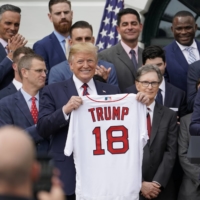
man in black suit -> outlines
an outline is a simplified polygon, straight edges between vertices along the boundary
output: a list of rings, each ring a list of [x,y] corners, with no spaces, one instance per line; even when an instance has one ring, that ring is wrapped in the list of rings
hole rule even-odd
[[[71,111],[75,109],[79,109],[82,103],[81,96],[88,94],[93,95],[97,95],[114,94],[121,93],[118,87],[104,83],[98,81],[93,79],[95,73],[97,62],[97,50],[95,46],[91,43],[77,43],[71,47],[69,55],[69,59],[70,68],[73,72],[73,76],[69,79],[65,81],[49,85],[45,87],[42,92],[42,97],[40,101],[40,110],[39,114],[38,127],[39,133],[42,137],[47,138],[51,138],[51,147],[50,152],[54,159],[54,163],[56,167],[60,170],[61,176],[60,176],[64,186],[64,190],[67,196],[68,200],[75,200],[75,168],[73,158],[73,156],[68,157],[64,155],[64,149],[66,141]],[[148,97],[142,93],[138,93],[137,98],[138,100],[143,102],[148,101]]]
[[[187,112],[186,97],[185,92],[169,83],[163,78],[163,79],[159,87],[158,95],[156,96],[156,100],[163,105],[177,112],[178,113],[178,117],[181,117],[187,114]],[[162,75],[164,75],[166,66],[165,57],[165,53],[161,47],[157,46],[150,46],[145,48],[142,54],[143,64],[153,64],[158,66],[158,67],[161,71]],[[132,87],[127,88],[126,92],[130,92],[137,93],[137,91],[135,85],[130,86]]]
[[[20,24],[21,13],[21,9],[20,8],[13,5],[5,4],[0,7],[0,89],[4,88],[6,86],[13,80],[14,74],[12,68],[12,66],[13,52],[18,48],[25,45],[27,42],[24,37],[21,36],[18,32]]]
[[[174,200],[175,196],[171,176],[175,161],[176,157],[177,147],[177,132],[176,113],[168,108],[159,104],[155,101],[155,97],[157,94],[158,90],[163,78],[161,73],[159,69],[156,65],[145,65],[138,69],[136,79],[136,87],[139,92],[143,92],[148,96],[150,100],[147,106],[147,123],[149,139],[148,142],[144,148],[142,170],[142,184],[141,191],[140,200],[148,199],[165,200]]]
[[[14,71],[14,78],[12,82],[7,86],[1,90],[0,91],[0,99],[2,99],[2,98],[12,94],[18,91],[22,86],[22,81],[19,75],[18,68],[18,64],[22,56],[29,54],[33,54],[34,52],[31,48],[27,47],[21,47],[14,51],[13,56],[13,62],[12,66]]]
[[[107,61],[111,63],[115,66],[116,70],[119,87],[122,92],[128,87],[132,85],[135,81],[136,72],[138,68],[142,65],[142,50],[138,45],[138,39],[140,34],[142,30],[142,26],[139,14],[136,10],[130,8],[126,8],[121,10],[120,11],[117,15],[117,30],[118,32],[121,36],[121,40],[119,43],[112,47],[102,51],[98,54],[99,59]]]

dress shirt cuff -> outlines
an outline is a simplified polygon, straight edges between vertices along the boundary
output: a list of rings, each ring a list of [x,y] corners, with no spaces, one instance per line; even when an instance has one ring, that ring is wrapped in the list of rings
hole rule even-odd
[[[158,184],[161,188],[161,184],[156,181],[152,181],[152,182]]]
[[[64,117],[66,121],[69,119],[69,114],[65,114],[64,109],[63,107],[62,110]]]

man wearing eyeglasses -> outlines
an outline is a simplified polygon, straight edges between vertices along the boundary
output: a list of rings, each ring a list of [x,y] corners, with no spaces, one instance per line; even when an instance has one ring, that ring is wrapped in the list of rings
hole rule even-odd
[[[175,163],[177,148],[177,132],[176,113],[168,108],[159,104],[155,101],[155,97],[159,89],[159,86],[163,78],[161,73],[159,69],[156,65],[145,65],[138,69],[135,82],[137,90],[147,95],[149,99],[149,103],[147,105],[147,124],[149,139],[147,144],[144,148],[142,170],[142,185],[141,189],[140,200],[148,199],[165,200],[176,200],[175,196],[174,185],[171,177],[173,168]]]
[[[35,54],[30,54],[22,57],[18,64],[18,68],[19,74],[22,80],[22,87],[19,91],[0,100],[0,119],[3,119],[6,124],[15,125],[20,127],[26,130],[30,135],[34,141],[37,149],[38,153],[43,153],[43,154],[47,153],[48,149],[48,141],[43,139],[38,133],[36,126],[37,126],[38,113],[39,109],[40,89],[44,87],[46,78],[46,72],[47,74],[45,63],[42,57]]]

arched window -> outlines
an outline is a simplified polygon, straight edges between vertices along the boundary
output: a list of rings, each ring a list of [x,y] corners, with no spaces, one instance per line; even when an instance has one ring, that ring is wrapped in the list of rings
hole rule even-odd
[[[142,42],[147,46],[151,45],[152,44],[161,46],[165,46],[170,43],[173,39],[173,35],[171,31],[172,18],[178,11],[185,10],[189,11],[194,15],[196,22],[198,26],[198,30],[196,32],[196,37],[200,39],[200,0],[153,0],[148,12],[143,16],[145,16],[145,20],[142,38]]]

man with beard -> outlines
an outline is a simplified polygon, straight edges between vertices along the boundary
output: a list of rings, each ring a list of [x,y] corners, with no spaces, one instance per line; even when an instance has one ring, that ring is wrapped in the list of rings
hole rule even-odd
[[[54,32],[49,35],[45,37],[41,40],[36,42],[33,46],[33,49],[35,53],[40,55],[44,58],[46,65],[48,71],[54,66],[57,64],[66,60],[66,48],[68,45],[69,30],[71,26],[73,13],[71,10],[71,2],[67,0],[50,0],[49,3],[49,12],[48,16],[50,20],[53,24],[54,26]],[[48,82],[48,76],[46,81]]]

